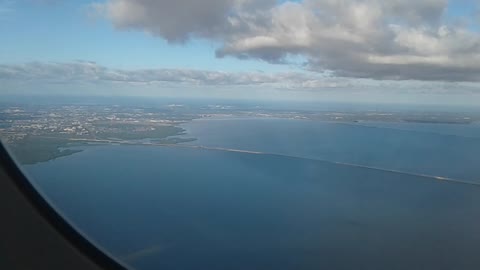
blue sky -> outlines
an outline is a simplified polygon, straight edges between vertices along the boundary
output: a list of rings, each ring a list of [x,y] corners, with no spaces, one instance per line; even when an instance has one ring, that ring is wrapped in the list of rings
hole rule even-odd
[[[246,4],[239,0],[233,0],[234,4],[221,7],[212,0],[203,2],[207,9],[196,12],[198,7],[185,13],[185,7],[190,7],[188,0],[177,1],[179,6],[170,1],[161,0],[151,5],[149,1],[120,0],[98,1],[0,0],[0,31],[3,35],[0,48],[0,79],[3,83],[0,93],[63,93],[153,95],[214,96],[238,98],[256,96],[260,98],[303,99],[338,99],[342,100],[426,102],[472,102],[472,96],[479,97],[480,66],[475,60],[480,59],[479,14],[478,3],[474,1],[430,1],[426,4],[421,1],[383,1],[367,0],[359,4],[352,1],[351,6],[331,5],[322,0],[294,1],[280,1],[262,0]],[[63,68],[67,74],[61,73],[57,81],[52,74]],[[186,77],[179,80],[169,78],[176,72]],[[334,24],[327,16],[329,12],[337,15]],[[216,20],[214,25],[208,21],[209,16]],[[373,34],[370,29],[382,29]],[[170,18],[164,19],[166,9]],[[127,5],[127,12],[121,9]],[[196,70],[187,73],[182,70]],[[138,9],[143,12],[131,12]]]
[[[233,71],[249,71],[253,70],[270,71],[284,71],[296,68],[293,66],[268,64],[262,61],[250,60],[240,60],[231,57],[222,59],[216,58],[214,51],[217,46],[214,41],[202,40],[194,40],[184,44],[169,44],[164,40],[139,31],[116,31],[108,21],[97,18],[93,18],[89,15],[88,4],[92,1],[56,1],[44,3],[32,1],[3,1],[3,7],[12,9],[9,13],[4,15],[0,30],[8,35],[2,42],[0,57],[0,63],[21,63],[33,61],[45,61],[66,62],[78,60],[93,61],[106,66],[120,68],[188,68]]]

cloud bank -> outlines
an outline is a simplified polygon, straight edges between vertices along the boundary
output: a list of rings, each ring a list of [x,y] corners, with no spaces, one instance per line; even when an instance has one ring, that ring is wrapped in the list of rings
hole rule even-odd
[[[479,83],[461,82],[407,81],[356,79],[328,76],[315,72],[279,72],[275,73],[255,72],[226,72],[206,70],[184,69],[119,69],[106,67],[90,61],[76,61],[74,62],[33,62],[21,64],[0,64],[0,85],[2,85],[2,91],[8,90],[7,85],[16,87],[25,84],[46,87],[57,85],[77,86],[91,84],[96,86],[92,89],[99,89],[99,85],[114,87],[126,87],[130,89],[134,87],[148,87],[160,92],[165,89],[178,88],[191,90],[198,89],[204,91],[217,88],[234,90],[242,92],[249,90],[269,91],[273,89],[295,93],[305,92],[344,93],[369,93],[373,91],[381,90],[378,94],[399,91],[405,94],[447,94],[451,93],[464,94],[480,93]]]
[[[216,57],[254,58],[273,63],[286,63],[290,55],[305,58],[305,69],[334,76],[386,80],[462,81],[480,82],[480,23],[476,14],[462,14],[462,18],[455,18],[448,13],[449,3],[445,0],[345,0],[341,1],[327,0],[306,0],[298,2],[287,1],[279,4],[276,0],[157,0],[109,0],[105,2],[92,5],[93,9],[107,18],[118,30],[135,30],[144,31],[173,43],[183,43],[196,38],[211,40],[221,45],[216,50]],[[463,1],[477,7],[476,1]]]
[[[0,80],[8,80],[20,82],[37,82],[64,83],[87,82],[101,82],[143,84],[164,83],[173,83],[193,86],[197,85],[202,86],[253,86],[266,85],[281,88],[296,88],[298,89],[344,87],[350,86],[349,80],[339,80],[335,78],[328,78],[315,73],[295,72],[272,73],[254,72],[226,72],[202,70],[184,69],[140,69],[132,70],[114,69],[99,65],[94,62],[82,61],[67,63],[43,62],[33,62],[24,64],[6,65],[0,65]]]

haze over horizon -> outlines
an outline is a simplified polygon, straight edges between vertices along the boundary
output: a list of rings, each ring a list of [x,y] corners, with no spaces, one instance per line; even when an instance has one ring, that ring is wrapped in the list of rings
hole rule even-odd
[[[420,1],[349,0],[345,1],[317,0],[289,1],[262,0],[152,1],[144,0],[64,1],[0,0],[0,28],[5,36],[0,49],[0,95],[97,95],[183,97],[206,97],[235,99],[340,101],[345,102],[414,103],[475,105],[480,97],[480,4],[473,0],[457,1],[436,0]]]

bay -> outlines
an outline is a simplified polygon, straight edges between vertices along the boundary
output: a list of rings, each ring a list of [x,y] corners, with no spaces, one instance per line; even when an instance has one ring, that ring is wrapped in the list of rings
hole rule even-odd
[[[439,269],[477,269],[480,262],[477,252],[480,248],[480,187],[476,185],[443,181],[428,177],[332,163],[339,160],[360,162],[370,156],[368,163],[376,166],[406,168],[421,171],[423,158],[428,156],[433,163],[429,172],[456,175],[458,168],[467,168],[468,173],[457,175],[475,179],[479,174],[473,163],[455,163],[450,157],[436,158],[439,153],[448,154],[454,147],[459,149],[456,157],[466,161],[478,146],[476,139],[428,132],[424,133],[408,130],[384,129],[333,123],[319,123],[279,119],[235,120],[221,120],[195,121],[187,125],[187,135],[199,138],[191,144],[265,152],[260,154],[194,148],[116,145],[85,147],[83,152],[51,161],[23,167],[33,182],[55,207],[77,228],[97,244],[134,269]],[[449,161],[455,169],[434,170],[448,165]]]
[[[301,120],[259,118],[233,119],[216,119],[196,120],[181,126],[187,130],[187,137],[194,137],[198,139],[189,144],[196,145],[257,151],[366,166],[390,170],[480,182],[480,167],[478,166],[480,149],[480,124],[462,125],[452,124],[386,123],[376,122],[355,124],[351,123],[326,122]]]

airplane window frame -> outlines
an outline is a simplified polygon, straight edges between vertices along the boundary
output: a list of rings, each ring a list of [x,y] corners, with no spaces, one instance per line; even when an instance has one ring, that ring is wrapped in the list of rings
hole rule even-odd
[[[71,265],[65,269],[76,269],[75,265],[85,267],[85,261],[80,258],[87,259],[91,265],[95,265],[99,267],[90,269],[125,270],[129,268],[124,265],[103,251],[80,233],[55,210],[36,189],[20,169],[2,142],[0,142],[0,176],[1,186],[13,186],[13,189],[8,189],[0,190],[0,195],[2,198],[2,203],[8,213],[0,212],[4,218],[8,219],[7,225],[3,224],[0,228],[0,232],[5,234],[12,233],[12,225],[20,229],[15,231],[28,230],[28,235],[36,235],[42,231],[25,223],[25,219],[18,219],[12,220],[12,215],[7,211],[24,211],[19,215],[26,216],[30,220],[35,220],[35,214],[39,215],[56,235],[47,235],[46,237],[58,238],[59,235],[64,241],[65,249],[61,251],[69,253],[68,243],[77,254],[69,254],[68,258],[79,258],[79,262],[71,261]],[[14,262],[20,258],[24,258],[29,254],[18,254],[18,246],[27,245],[42,246],[47,243],[37,243],[43,236],[27,239],[27,235],[17,235],[15,236],[19,243],[3,242],[0,248],[11,249],[9,253],[13,253],[16,258],[12,258]],[[62,258],[58,258],[62,255],[53,250],[48,250],[49,246],[45,245],[45,249],[38,255],[44,257],[40,260],[55,265],[61,265]],[[19,201],[10,198],[17,198],[22,196],[27,202],[34,212],[25,211],[25,207],[17,207],[11,204]],[[42,265],[34,264],[39,262],[33,258],[30,262],[22,262],[22,266],[30,265],[31,269],[43,269]],[[15,190],[11,196],[1,193],[10,191]],[[9,260],[7,251],[7,258],[5,258],[7,265]],[[12,265],[17,269],[18,265]],[[0,262],[0,266],[5,262]]]

